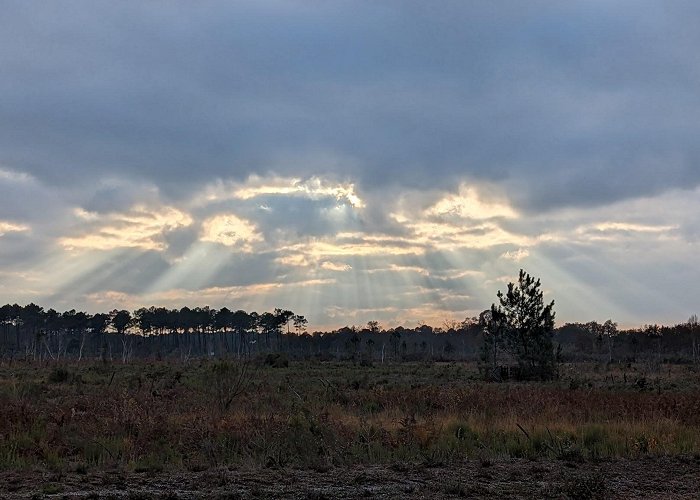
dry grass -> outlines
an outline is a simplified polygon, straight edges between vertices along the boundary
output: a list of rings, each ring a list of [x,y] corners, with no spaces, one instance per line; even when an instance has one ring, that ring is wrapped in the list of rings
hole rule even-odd
[[[246,464],[268,466],[294,465],[321,469],[333,465],[406,461],[421,463],[446,463],[467,458],[541,457],[576,460],[616,457],[700,454],[700,384],[697,373],[689,367],[667,367],[650,371],[643,367],[566,366],[562,380],[550,383],[487,383],[478,381],[476,367],[463,364],[411,364],[363,367],[346,364],[293,364],[287,368],[260,367],[252,371],[244,389],[228,406],[220,404],[221,384],[214,383],[213,363],[197,362],[186,364],[135,363],[130,365],[78,364],[58,367],[21,364],[0,367],[0,468],[40,466],[61,470],[119,466],[139,470],[183,469],[198,470],[225,464]]]

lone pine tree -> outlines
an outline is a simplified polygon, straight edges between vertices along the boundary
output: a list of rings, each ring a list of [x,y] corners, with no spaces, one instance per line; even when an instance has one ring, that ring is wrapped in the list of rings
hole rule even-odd
[[[497,370],[496,361],[496,354],[499,347],[508,354],[518,365],[516,374],[520,378],[552,379],[557,375],[557,359],[552,340],[554,325],[554,300],[545,306],[540,280],[532,277],[521,268],[517,283],[509,283],[507,291],[497,293],[499,304],[492,304],[484,336],[485,342],[484,348],[485,360],[491,364],[495,374]]]

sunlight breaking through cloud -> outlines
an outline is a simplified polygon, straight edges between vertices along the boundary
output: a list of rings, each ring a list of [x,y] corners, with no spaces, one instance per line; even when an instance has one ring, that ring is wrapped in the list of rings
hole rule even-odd
[[[601,306],[613,303],[621,316],[635,314],[631,299],[648,300],[634,288],[637,281],[621,270],[633,263],[693,254],[693,242],[700,238],[700,224],[689,210],[700,207],[693,191],[657,196],[652,210],[650,201],[629,200],[612,206],[525,215],[515,209],[498,189],[462,182],[456,191],[398,191],[386,196],[360,199],[351,183],[342,184],[321,177],[305,180],[262,175],[243,182],[221,181],[195,190],[184,200],[174,204],[151,186],[134,191],[133,203],[125,210],[105,210],[132,198],[118,197],[92,211],[93,203],[58,207],[64,217],[42,244],[53,256],[39,258],[33,268],[19,274],[13,272],[14,290],[24,290],[24,296],[77,307],[83,302],[99,306],[110,301],[137,306],[147,303],[183,304],[190,301],[230,307],[303,307],[313,325],[338,326],[342,323],[361,323],[372,317],[393,324],[434,323],[477,314],[493,300],[494,293],[523,266],[541,276],[553,295],[568,294],[559,300],[566,315],[582,314],[580,299]],[[6,252],[47,231],[2,218],[0,226]],[[601,299],[595,288],[613,277],[630,301],[624,302],[617,296]],[[14,173],[9,183],[26,185],[41,193],[42,185]]]
[[[513,208],[503,201],[489,200],[484,199],[476,188],[462,184],[459,189],[458,194],[450,194],[442,198],[431,207],[425,211],[425,216],[446,217],[455,217],[463,219],[470,219],[479,220],[497,218],[514,218],[518,216],[517,212]]]
[[[87,295],[110,291],[142,304],[155,300],[243,301],[226,287],[263,287],[255,299],[274,306],[300,305],[312,324],[403,320],[472,314],[489,306],[503,276],[513,278],[521,267],[541,278],[560,304],[558,319],[585,320],[592,306],[625,323],[673,321],[694,311],[700,278],[700,186],[697,82],[700,11],[690,2],[623,4],[616,2],[548,2],[544,10],[519,1],[500,9],[491,2],[445,2],[438,9],[415,2],[329,2],[256,3],[227,1],[210,10],[192,2],[153,6],[148,2],[107,2],[98,9],[43,7],[40,16],[32,2],[11,2],[0,17],[0,90],[0,275],[13,282],[0,290],[6,301],[25,299],[83,307]]]
[[[242,286],[204,287],[194,290],[183,288],[171,288],[167,290],[150,292],[143,294],[133,294],[111,290],[92,293],[85,296],[84,300],[93,305],[104,307],[108,304],[116,305],[126,308],[137,308],[145,303],[154,304],[159,304],[170,307],[182,307],[194,304],[205,304],[215,307],[231,306],[233,301],[238,301],[238,306],[254,310],[274,309],[274,300],[283,298],[285,302],[290,301],[290,297],[298,295],[300,290],[322,286],[334,285],[335,280],[329,278],[294,281],[285,283],[266,283]]]
[[[516,250],[510,250],[503,253],[501,257],[515,262],[519,262],[526,258],[530,255],[529,251],[525,248],[519,248]]]
[[[422,246],[416,245],[409,240],[400,238],[393,238],[389,236],[366,236],[356,233],[343,233],[330,238],[314,239],[285,247],[285,251],[295,252],[309,255],[318,260],[325,257],[340,256],[407,255],[420,254],[426,249]]]
[[[620,236],[649,233],[656,234],[660,237],[664,235],[669,237],[671,232],[678,229],[678,225],[653,225],[623,222],[602,222],[580,226],[576,229],[576,233],[598,240],[613,239]]]
[[[175,229],[191,225],[194,221],[189,214],[170,206],[151,207],[144,205],[136,205],[126,212],[102,215],[81,210],[77,212],[78,217],[83,219],[84,223],[80,228],[80,235],[60,238],[59,242],[63,247],[70,250],[83,249],[108,250],[121,247],[138,248],[145,250],[163,250],[167,247],[163,238],[164,234]]]
[[[355,193],[355,185],[351,183],[335,183],[317,176],[304,180],[300,178],[272,177],[264,177],[252,175],[244,183],[220,181],[213,185],[206,188],[200,199],[199,204],[208,203],[230,199],[236,199],[247,200],[266,195],[298,197],[302,197],[314,200],[325,198],[335,199],[340,203],[346,203],[355,208],[363,208],[365,205],[362,199]]]
[[[258,231],[255,225],[248,221],[231,214],[221,214],[205,220],[202,224],[202,229],[201,240],[209,242],[218,243],[230,247],[235,247],[236,250],[243,252],[249,252],[253,251],[254,245],[263,241],[263,237]]]
[[[330,271],[342,272],[346,272],[352,270],[352,266],[345,264],[328,261],[323,261],[321,264],[321,268]]]
[[[24,232],[29,231],[30,227],[25,224],[19,224],[0,220],[0,237],[7,233]]]

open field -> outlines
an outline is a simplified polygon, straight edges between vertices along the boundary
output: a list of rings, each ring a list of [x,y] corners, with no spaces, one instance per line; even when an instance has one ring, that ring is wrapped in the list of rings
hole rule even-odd
[[[699,484],[700,434],[700,373],[691,365],[564,365],[558,381],[493,383],[481,382],[475,365],[463,363],[411,363],[362,366],[349,363],[251,363],[196,361],[188,363],[70,363],[65,365],[16,363],[0,366],[0,470],[3,496],[79,492],[90,495],[132,496],[157,489],[177,497],[190,497],[203,488],[218,495],[269,496],[312,498],[367,496],[537,496],[591,498],[613,494],[630,497],[643,494],[634,483],[643,469],[647,483],[658,478],[655,494],[672,491],[683,497]]]

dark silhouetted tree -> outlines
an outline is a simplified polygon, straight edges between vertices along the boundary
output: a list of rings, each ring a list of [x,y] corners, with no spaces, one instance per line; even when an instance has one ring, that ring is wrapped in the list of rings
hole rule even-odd
[[[297,335],[301,335],[306,332],[306,328],[308,324],[308,320],[302,315],[294,315],[292,319]]]
[[[498,292],[499,305],[493,304],[491,308],[491,321],[496,322],[502,330],[501,337],[498,341],[519,365],[519,375],[524,378],[552,379],[557,375],[557,357],[553,347],[552,336],[554,328],[554,300],[545,306],[540,280],[532,277],[521,269],[517,283],[509,283],[507,292]]]
[[[353,358],[354,360],[357,355],[358,349],[358,347],[361,341],[359,336],[357,332],[353,332],[352,337],[351,335],[350,341],[353,347]]]
[[[126,310],[114,310],[110,312],[110,322],[117,334],[121,335],[125,334],[126,330],[131,326],[132,321],[132,317],[130,312]]]
[[[394,359],[399,359],[399,351],[401,339],[401,331],[397,328],[393,330],[392,329],[389,340],[393,350]]]
[[[499,365],[499,351],[502,347],[504,342],[504,334],[506,326],[504,315],[493,315],[490,309],[482,312],[479,317],[478,323],[482,330],[483,340],[481,355],[481,359],[484,364],[484,368],[488,379],[501,380],[501,375]]]
[[[238,346],[237,350],[239,357],[241,354],[245,355],[249,354],[249,344],[247,340],[247,334],[254,331],[256,327],[257,313],[253,313],[249,314],[242,310],[238,310],[232,314],[232,327],[234,331],[238,336]]]
[[[276,328],[278,341],[278,348],[281,352],[283,350],[282,341],[282,333],[283,327],[286,327],[287,335],[288,337],[290,333],[289,326],[289,322],[293,319],[294,315],[293,311],[287,310],[283,310],[278,308],[274,310],[274,314],[276,318],[277,326]]]
[[[373,347],[375,343],[373,339],[371,338],[370,338],[366,340],[367,350],[369,360],[372,360],[373,356]]]

